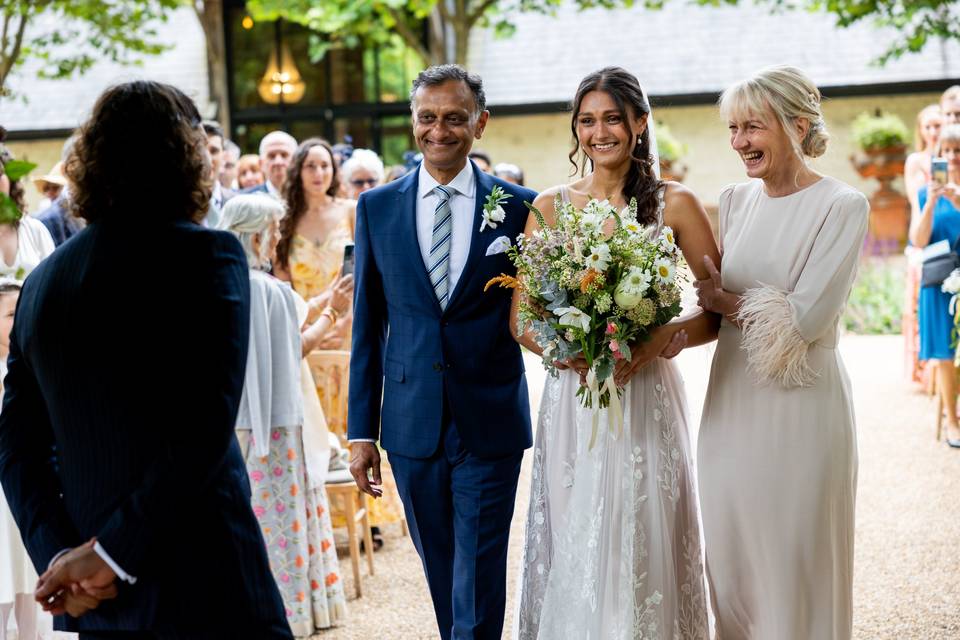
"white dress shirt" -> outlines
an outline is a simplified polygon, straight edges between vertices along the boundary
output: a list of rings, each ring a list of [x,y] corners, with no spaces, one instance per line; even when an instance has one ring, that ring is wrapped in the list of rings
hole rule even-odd
[[[452,214],[452,224],[449,263],[449,290],[451,297],[463,271],[469,252],[474,222],[476,191],[476,183],[472,163],[468,161],[456,177],[446,185],[452,192],[449,202]],[[421,164],[419,175],[419,181],[416,205],[416,216],[417,236],[424,264],[428,269],[438,197],[433,191],[439,184]]]
[[[468,161],[464,167],[452,181],[446,185],[452,192],[449,202],[452,214],[452,222],[448,278],[451,297],[465,266],[470,248],[474,222],[476,197],[476,182],[472,163]],[[419,172],[419,180],[416,204],[416,218],[417,236],[424,265],[428,268],[438,196],[433,191],[440,183],[421,165]],[[352,439],[348,442],[375,442],[371,439]]]

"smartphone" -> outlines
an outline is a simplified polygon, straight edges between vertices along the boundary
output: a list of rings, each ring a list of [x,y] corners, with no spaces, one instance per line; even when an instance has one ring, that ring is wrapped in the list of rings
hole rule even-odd
[[[948,181],[948,161],[944,158],[932,158],[931,167],[931,179],[941,185],[945,185]]]
[[[343,262],[341,272],[341,276],[351,275],[354,273],[355,257],[354,251],[355,245],[349,244],[344,246]]]

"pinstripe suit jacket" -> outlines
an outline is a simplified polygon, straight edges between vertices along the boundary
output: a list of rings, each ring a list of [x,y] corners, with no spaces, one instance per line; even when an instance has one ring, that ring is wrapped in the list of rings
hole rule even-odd
[[[247,262],[237,240],[230,235],[187,222],[152,225],[111,218],[92,224],[63,245],[28,277],[18,303],[0,424],[0,481],[37,571],[43,571],[54,554],[95,536],[115,561],[138,580],[134,586],[121,585],[120,597],[79,618],[58,619],[58,627],[70,630],[152,630],[161,637],[221,637],[233,630],[263,638],[290,638],[281,601],[270,570],[261,535],[249,503],[250,489],[234,431],[245,368],[249,326],[249,286]]]
[[[388,452],[418,458],[429,457],[437,450],[445,419],[452,419],[466,449],[479,457],[497,457],[519,452],[531,445],[530,409],[521,352],[509,329],[510,290],[496,288],[483,292],[484,284],[495,275],[516,273],[506,254],[485,255],[490,244],[501,235],[513,241],[525,227],[528,211],[523,201],[532,202],[536,193],[480,172],[474,165],[477,190],[471,241],[467,261],[446,308],[441,310],[423,262],[416,231],[416,201],[419,169],[394,182],[362,194],[357,207],[355,294],[347,437],[378,439]],[[496,228],[479,231],[485,198],[496,184],[513,196],[503,204],[507,219]]]

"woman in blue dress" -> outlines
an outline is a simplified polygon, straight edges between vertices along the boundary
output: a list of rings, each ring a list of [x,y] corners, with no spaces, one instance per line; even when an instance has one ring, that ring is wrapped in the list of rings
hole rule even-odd
[[[920,288],[919,304],[920,360],[936,360],[937,382],[946,414],[948,427],[947,442],[952,448],[960,448],[960,427],[957,416],[957,387],[954,360],[956,352],[952,337],[953,317],[949,309],[951,294],[942,292],[939,284]],[[921,213],[915,217],[910,230],[910,241],[920,248],[946,239],[953,248],[960,237],[960,125],[954,124],[944,128],[941,133],[939,155],[948,161],[948,173],[946,185],[932,180],[918,192],[918,202]]]

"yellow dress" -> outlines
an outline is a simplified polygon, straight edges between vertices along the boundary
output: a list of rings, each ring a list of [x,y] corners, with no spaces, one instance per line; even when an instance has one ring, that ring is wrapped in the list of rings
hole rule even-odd
[[[341,269],[345,246],[354,242],[351,217],[346,214],[321,243],[316,243],[296,233],[292,240],[289,261],[289,271],[293,288],[307,300],[321,294],[334,281]],[[323,368],[313,370],[318,395],[331,432],[335,433],[342,441],[346,441],[347,376],[338,371]],[[369,500],[371,524],[375,526],[402,521],[402,504],[384,455],[382,468],[384,496],[379,500]],[[325,337],[340,336],[339,344],[326,346],[331,350],[350,351],[352,313],[346,313]],[[342,515],[333,514],[333,527],[343,526]]]

